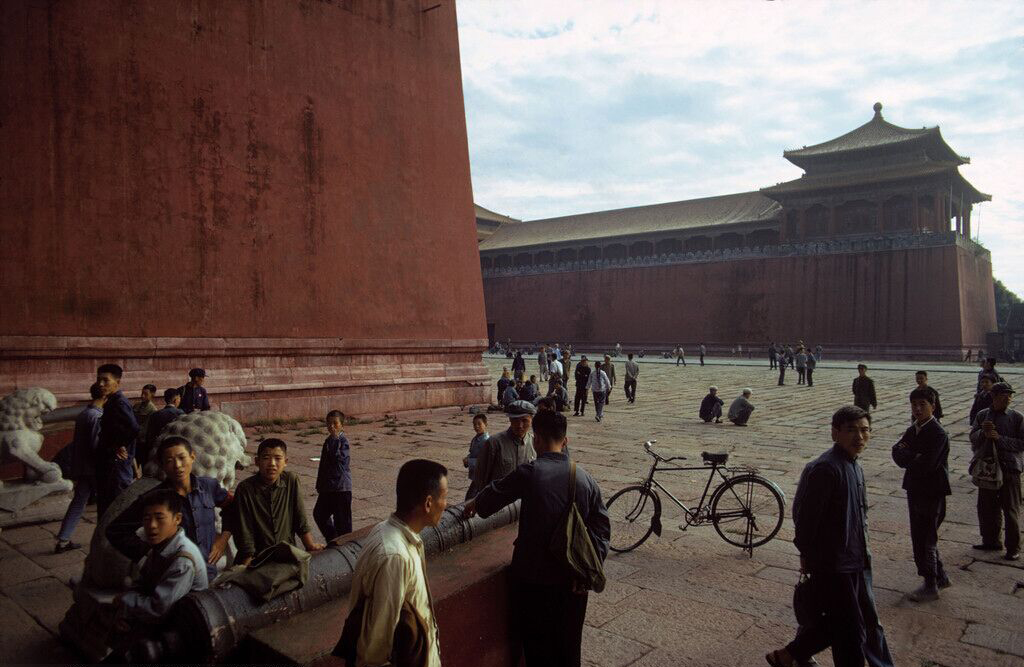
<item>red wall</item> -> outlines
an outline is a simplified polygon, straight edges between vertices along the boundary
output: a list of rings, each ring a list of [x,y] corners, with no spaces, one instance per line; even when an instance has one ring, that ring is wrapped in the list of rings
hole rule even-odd
[[[362,2],[176,0],[69,2],[6,0],[0,4],[0,126],[0,239],[1,334],[80,336],[214,336],[484,339],[485,331],[468,158],[454,2],[424,13],[418,0],[377,0]]]
[[[484,279],[488,322],[493,322],[498,340],[547,341],[673,345],[680,342],[759,343],[771,339],[834,346],[908,346],[922,348],[977,346],[984,342],[984,332],[995,328],[990,262],[961,248],[952,246],[868,253],[754,259],[493,278]]]

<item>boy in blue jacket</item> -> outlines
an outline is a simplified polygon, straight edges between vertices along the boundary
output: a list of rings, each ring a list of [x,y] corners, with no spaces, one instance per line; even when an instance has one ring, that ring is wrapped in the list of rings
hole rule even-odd
[[[352,531],[352,514],[351,510],[352,488],[350,465],[350,446],[342,431],[343,413],[338,410],[331,410],[325,419],[329,434],[323,445],[318,469],[316,487],[318,497],[313,510],[313,517],[325,540],[329,542]]]

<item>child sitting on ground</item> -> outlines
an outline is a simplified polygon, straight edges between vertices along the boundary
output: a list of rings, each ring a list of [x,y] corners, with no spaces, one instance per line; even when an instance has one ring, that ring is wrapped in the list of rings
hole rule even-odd
[[[329,434],[323,445],[317,473],[316,488],[318,495],[313,511],[314,520],[325,540],[329,542],[352,531],[352,484],[350,466],[350,446],[346,438],[342,433],[343,413],[338,410],[331,410],[325,419]]]
[[[310,552],[322,550],[325,545],[315,542],[309,528],[299,487],[298,476],[284,470],[287,464],[287,444],[276,437],[262,441],[258,446],[257,457],[258,472],[240,483],[235,492],[237,532],[235,536],[238,553],[235,563],[248,565],[258,553],[281,542],[292,544],[295,535],[299,535],[305,549]]]

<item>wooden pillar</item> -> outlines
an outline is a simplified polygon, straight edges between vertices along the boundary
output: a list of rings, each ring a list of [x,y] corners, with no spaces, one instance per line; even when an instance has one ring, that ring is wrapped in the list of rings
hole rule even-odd
[[[837,224],[836,207],[833,201],[829,203],[828,234],[831,238],[837,235]]]
[[[942,231],[940,223],[942,219],[942,213],[943,199],[940,193],[936,192],[933,195],[933,201],[934,209],[933,218],[931,222],[931,230],[934,232],[938,232]]]
[[[877,203],[877,211],[876,230],[879,234],[884,233],[884,199],[879,199]]]
[[[797,227],[797,233],[796,235],[798,239],[803,240],[806,238],[806,232],[805,228],[806,220],[806,208],[802,207],[798,210]]]
[[[971,235],[971,212],[974,204],[968,204],[964,213],[963,211],[963,234],[965,238],[970,239]]]
[[[921,226],[918,194],[916,193],[912,193],[911,222],[912,230],[914,234],[921,234]]]

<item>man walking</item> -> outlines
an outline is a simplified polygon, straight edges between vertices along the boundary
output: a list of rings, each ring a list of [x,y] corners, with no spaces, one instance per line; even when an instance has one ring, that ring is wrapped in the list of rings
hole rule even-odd
[[[617,381],[615,367],[609,355],[604,355],[604,360],[601,367],[603,372],[607,375],[609,382],[609,386],[605,396],[605,404],[607,405],[610,401],[610,394]]]
[[[577,364],[574,377],[575,381],[574,412],[574,416],[583,416],[587,402],[587,396],[589,380],[592,370],[589,365],[587,356],[583,355],[579,363]]]
[[[700,343],[699,348],[700,365],[703,367],[705,365],[704,360],[706,353],[706,347],[704,343]]]
[[[946,513],[946,498],[951,492],[948,476],[949,439],[944,429],[934,417],[934,395],[925,389],[917,388],[910,393],[910,403],[914,422],[906,431],[901,439],[893,448],[892,457],[898,466],[905,469],[902,486],[907,495],[913,556],[919,575],[924,578],[923,585],[906,596],[912,601],[921,602],[938,599],[940,589],[950,585],[937,549],[938,531]]]
[[[610,382],[601,362],[595,362],[595,367],[588,380],[588,389],[592,390],[595,404],[596,415],[595,419],[599,422],[603,419],[603,410],[607,400],[607,394],[610,389]]]
[[[520,622],[526,667],[575,667],[580,665],[582,634],[588,599],[587,592],[577,592],[563,562],[559,561],[551,549],[551,535],[563,528],[567,511],[572,501],[580,513],[598,557],[603,561],[609,551],[610,521],[597,484],[585,470],[571,462],[565,452],[567,422],[562,414],[544,411],[533,420],[534,439],[538,452],[537,460],[518,468],[506,477],[492,483],[466,504],[463,515],[469,517],[476,513],[485,518],[512,502],[522,499],[521,514],[510,567],[512,579],[513,617]],[[570,489],[570,465],[575,466],[575,485]]]
[[[775,369],[777,364],[778,351],[774,342],[771,342],[768,348],[768,354],[770,366],[770,369]]]
[[[639,372],[639,367],[637,362],[633,360],[633,354],[628,352],[627,360],[625,364],[625,372],[624,391],[628,403],[635,403],[636,393],[637,379]]]
[[[873,408],[877,408],[877,402],[874,384],[872,379],[867,376],[867,366],[863,364],[858,364],[857,368],[858,372],[858,377],[853,380],[852,389],[854,396],[854,404],[866,412]]]
[[[438,631],[426,575],[423,543],[419,534],[425,527],[438,525],[447,505],[447,468],[430,460],[417,459],[406,462],[399,470],[396,486],[397,504],[395,513],[374,527],[366,537],[353,574],[350,596],[350,614],[334,654],[357,665],[421,665],[425,667],[440,667]],[[400,647],[395,644],[396,629],[401,629],[399,636],[411,635]]]
[[[1019,512],[1021,501],[1021,472],[1024,467],[1024,417],[1017,411],[1008,407],[1014,390],[1007,382],[996,382],[991,389],[992,406],[977,413],[970,434],[971,445],[976,458],[990,455],[994,448],[1003,476],[1002,486],[997,489],[978,488],[977,509],[982,542],[973,548],[985,551],[999,551],[1005,543],[1005,559],[1015,561],[1020,559],[1020,537]],[[1000,542],[1003,521],[1005,520],[1005,542]]]
[[[892,667],[893,663],[875,606],[866,525],[867,500],[863,472],[857,460],[871,437],[871,418],[867,412],[855,406],[845,406],[833,415],[831,424],[832,448],[806,466],[799,481],[793,504],[794,542],[800,553],[800,571],[809,574],[808,586],[815,617],[812,623],[800,627],[794,640],[785,647],[765,655],[767,662],[774,667],[790,667],[808,662],[812,656],[830,646],[835,667],[862,667],[866,663],[872,667]]]
[[[676,366],[680,365],[680,361],[685,368],[686,365],[684,348],[681,344],[675,349],[676,361]]]
[[[542,345],[537,357],[539,372],[539,376],[541,380],[547,380],[549,367],[548,358],[547,347]]]

